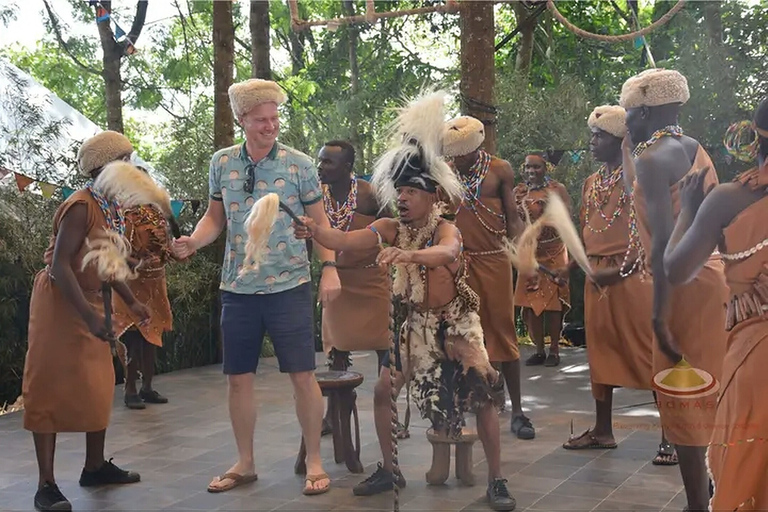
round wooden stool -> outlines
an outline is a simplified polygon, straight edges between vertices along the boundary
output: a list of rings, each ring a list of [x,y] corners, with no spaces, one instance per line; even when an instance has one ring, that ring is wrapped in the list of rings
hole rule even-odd
[[[364,469],[360,459],[360,436],[358,412],[356,405],[356,388],[365,380],[361,373],[350,371],[329,371],[314,373],[323,395],[328,397],[328,408],[332,429],[335,463],[345,462],[350,472],[355,473],[363,473]],[[306,448],[303,436],[295,467],[295,474],[306,474]],[[351,421],[354,417],[355,433],[355,441],[353,445],[351,430]]]
[[[472,486],[476,483],[473,471],[472,452],[473,446],[478,437],[476,432],[465,427],[459,437],[449,437],[444,433],[437,433],[431,428],[426,431],[427,438],[431,444],[433,451],[432,466],[426,474],[427,483],[431,485],[441,485],[445,483],[450,473],[451,445],[455,445],[455,476],[463,485]]]

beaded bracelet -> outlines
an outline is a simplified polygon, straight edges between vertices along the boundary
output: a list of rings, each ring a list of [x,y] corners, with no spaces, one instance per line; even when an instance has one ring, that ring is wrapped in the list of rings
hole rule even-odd
[[[727,130],[723,140],[723,143],[728,152],[734,157],[745,162],[751,162],[757,157],[759,140],[753,123],[747,120],[731,124]],[[742,141],[742,139],[752,137],[751,142],[747,143]]]

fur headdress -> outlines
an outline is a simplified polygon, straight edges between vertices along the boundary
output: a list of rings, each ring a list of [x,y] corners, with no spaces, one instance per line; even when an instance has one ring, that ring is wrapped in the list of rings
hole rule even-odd
[[[228,93],[233,113],[236,119],[240,119],[244,115],[257,106],[264,103],[273,102],[279,105],[286,101],[287,97],[282,88],[274,81],[259,79],[250,79],[230,86]]]
[[[623,84],[619,104],[626,110],[643,106],[650,107],[676,103],[685,104],[691,96],[686,78],[678,71],[656,68],[646,70],[629,79]]]
[[[129,139],[122,134],[114,131],[103,131],[88,139],[81,146],[77,155],[77,161],[80,171],[83,176],[90,177],[92,171],[104,166],[109,163],[116,160],[124,155],[130,155],[134,150],[133,146]]]
[[[393,139],[388,150],[376,161],[371,181],[376,193],[377,199],[383,208],[397,199],[396,187],[408,186],[435,193],[439,186],[451,200],[460,200],[462,196],[462,186],[457,177],[442,157],[443,135],[445,126],[444,109],[445,91],[424,93],[401,109],[398,117],[390,128],[393,133]]]
[[[443,154],[448,157],[463,156],[471,153],[478,149],[483,142],[485,137],[485,132],[483,123],[479,120],[470,116],[462,116],[446,122],[443,143]]]
[[[626,111],[621,106],[606,105],[596,107],[590,115],[588,121],[588,126],[593,129],[600,129],[618,138],[623,139],[627,132],[626,121]]]

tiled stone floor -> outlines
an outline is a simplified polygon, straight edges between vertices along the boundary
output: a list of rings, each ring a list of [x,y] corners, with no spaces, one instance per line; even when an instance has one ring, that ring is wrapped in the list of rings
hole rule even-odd
[[[122,405],[120,388],[116,392],[112,424],[107,435],[107,453],[118,465],[141,472],[142,482],[128,486],[83,490],[77,483],[84,455],[84,435],[60,435],[56,456],[57,478],[64,494],[72,501],[75,510],[121,511],[188,510],[317,511],[392,510],[391,493],[367,498],[354,497],[350,489],[366,475],[349,474],[344,464],[334,464],[330,436],[322,439],[322,454],[334,486],[326,495],[306,497],[301,494],[303,480],[292,471],[300,440],[289,379],[277,372],[275,359],[264,359],[257,375],[256,386],[259,409],[255,438],[259,482],[222,494],[208,494],[205,489],[212,477],[230,468],[235,452],[225,401],[226,384],[218,366],[193,369],[157,377],[155,387],[170,398],[170,404],[150,406],[144,411],[129,411]],[[650,464],[659,442],[658,418],[652,404],[650,392],[616,390],[614,401],[614,426],[619,446],[616,450],[565,451],[561,446],[573,428],[577,434],[591,425],[593,408],[584,349],[563,349],[559,368],[523,367],[524,406],[538,431],[535,441],[519,441],[509,431],[509,412],[502,413],[502,467],[520,511],[680,511],[686,504],[677,467],[657,467]],[[424,476],[431,462],[431,449],[424,436],[426,424],[412,408],[411,438],[400,443],[400,461],[409,484],[401,494],[402,511],[488,511],[484,501],[486,466],[480,442],[475,445],[474,460],[478,485],[460,488],[452,476],[444,487],[427,487]],[[21,413],[0,416],[0,511],[31,510],[37,475],[32,438],[22,427]],[[376,374],[374,353],[354,354],[353,368],[367,377],[357,393],[361,424],[362,461],[369,475],[380,458],[372,421],[372,392]],[[529,347],[523,347],[523,359],[530,353]]]

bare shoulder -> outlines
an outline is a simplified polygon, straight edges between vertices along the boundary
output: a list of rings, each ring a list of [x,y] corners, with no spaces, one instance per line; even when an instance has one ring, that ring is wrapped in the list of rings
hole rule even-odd
[[[438,243],[445,240],[454,239],[458,242],[460,239],[460,232],[457,226],[452,222],[447,220],[443,220],[438,226],[436,233]]]
[[[357,211],[361,214],[366,215],[376,216],[379,210],[379,207],[373,188],[370,183],[359,178],[357,182],[358,184]]]
[[[738,183],[732,182],[716,185],[711,192],[707,195],[699,210],[699,214],[706,217],[708,221],[722,228],[730,224],[735,217],[745,209],[766,196],[762,191],[755,191]]]
[[[658,184],[662,183],[666,186],[670,186],[675,183],[690,169],[692,162],[690,156],[681,142],[671,137],[664,137],[641,154],[636,160],[635,164],[638,180],[645,186],[654,182]]]

